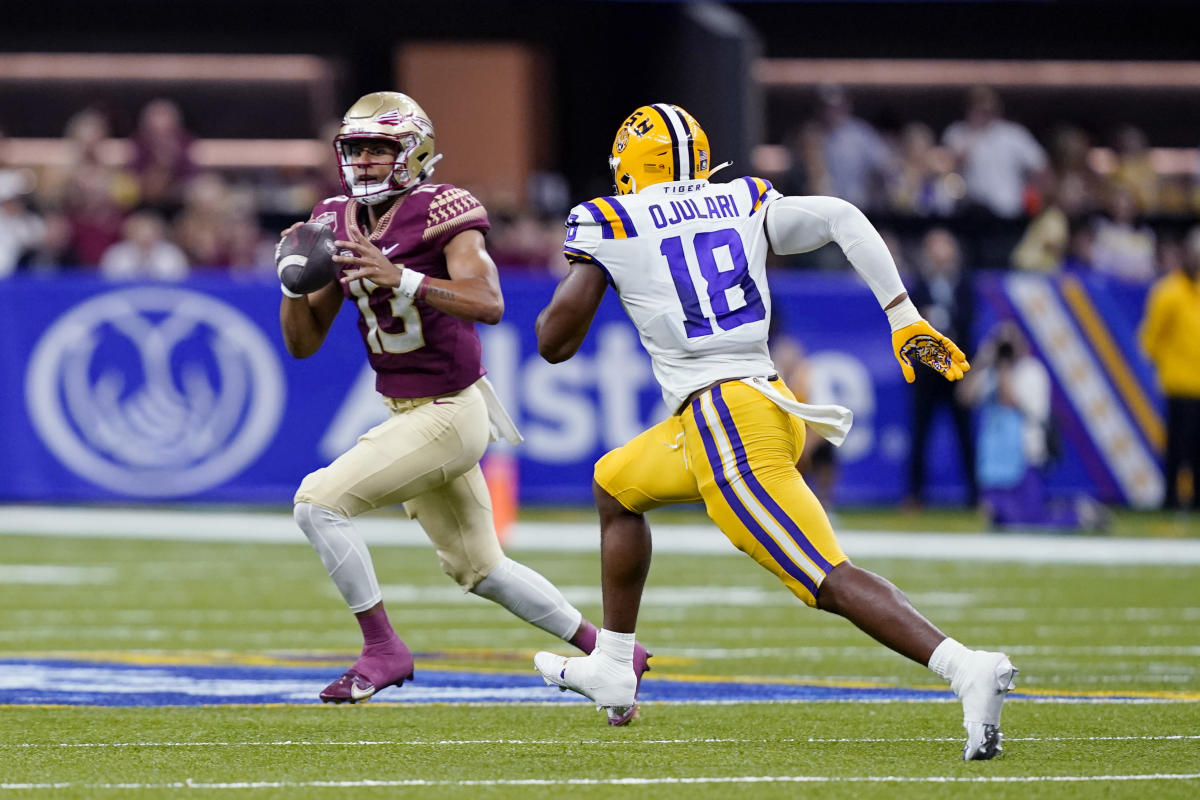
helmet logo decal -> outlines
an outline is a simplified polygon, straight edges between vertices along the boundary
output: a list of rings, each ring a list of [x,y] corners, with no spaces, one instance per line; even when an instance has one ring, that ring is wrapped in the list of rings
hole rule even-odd
[[[615,148],[618,153],[623,152],[628,145],[629,137],[629,132],[628,128],[622,128],[618,134]]]

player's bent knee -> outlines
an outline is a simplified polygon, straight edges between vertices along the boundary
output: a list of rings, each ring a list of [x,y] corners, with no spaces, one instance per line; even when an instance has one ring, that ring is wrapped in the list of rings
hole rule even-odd
[[[453,554],[438,550],[439,563],[442,571],[466,592],[473,592],[480,582],[484,580],[496,567],[502,559],[497,559],[483,566],[472,564],[471,560],[460,554]]]
[[[356,504],[352,505],[343,493],[334,494],[327,486],[328,482],[324,480],[327,468],[322,468],[311,473],[303,479],[293,498],[293,505],[306,503],[328,509],[348,518],[355,516],[360,512]]]

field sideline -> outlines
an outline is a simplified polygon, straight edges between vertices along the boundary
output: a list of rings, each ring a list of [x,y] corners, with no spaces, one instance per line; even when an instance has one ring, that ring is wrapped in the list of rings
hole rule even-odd
[[[1200,539],[990,535],[962,531],[883,533],[870,516],[843,519],[843,544],[859,563],[890,577],[946,632],[974,646],[1007,650],[1022,671],[1004,716],[1005,754],[994,762],[962,764],[958,703],[929,672],[879,647],[843,621],[805,608],[708,526],[684,515],[655,523],[656,550],[638,634],[657,655],[644,685],[642,717],[627,729],[609,729],[587,702],[543,686],[531,668],[532,651],[565,646],[447,582],[413,523],[388,516],[365,520],[375,559],[393,621],[418,656],[417,680],[361,706],[321,706],[314,693],[354,656],[358,633],[316,559],[286,513],[6,507],[0,525],[0,797],[560,797],[626,797],[631,790],[653,797],[793,797],[816,790],[824,797],[955,798],[966,789],[990,797],[1196,797],[1200,788]],[[594,522],[551,513],[523,518],[509,542],[519,558],[553,579],[590,618],[600,615]]]

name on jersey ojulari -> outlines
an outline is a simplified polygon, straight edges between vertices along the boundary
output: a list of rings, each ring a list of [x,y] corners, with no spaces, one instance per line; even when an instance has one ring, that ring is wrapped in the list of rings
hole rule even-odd
[[[732,193],[703,197],[703,208],[697,199],[687,198],[650,204],[647,211],[656,230],[695,219],[714,219],[738,217],[742,214]],[[618,199],[614,197],[599,197],[581,204],[600,226],[603,239],[615,239],[634,238],[638,235],[631,218]],[[752,177],[742,178],[750,190],[751,214],[758,210],[772,187],[768,181]],[[674,187],[668,187],[667,191],[691,192],[706,187],[702,182]],[[577,220],[568,220],[568,226],[577,225]]]

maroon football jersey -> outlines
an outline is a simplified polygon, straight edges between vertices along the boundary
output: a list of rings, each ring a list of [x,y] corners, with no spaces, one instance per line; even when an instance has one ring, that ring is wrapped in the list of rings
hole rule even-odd
[[[376,390],[383,395],[397,398],[426,397],[454,392],[475,383],[485,372],[481,364],[481,345],[473,323],[444,312],[424,302],[410,302],[391,289],[360,278],[342,287],[347,300],[355,304],[359,313],[358,325],[371,365],[377,374]],[[443,248],[456,235],[471,228],[486,233],[490,226],[485,208],[467,191],[448,184],[421,184],[386,212],[369,238],[390,261],[439,279],[449,279]],[[328,225],[338,239],[349,240],[348,227],[356,224],[364,233],[365,217],[358,202],[341,196],[324,200],[314,208],[311,219]]]

